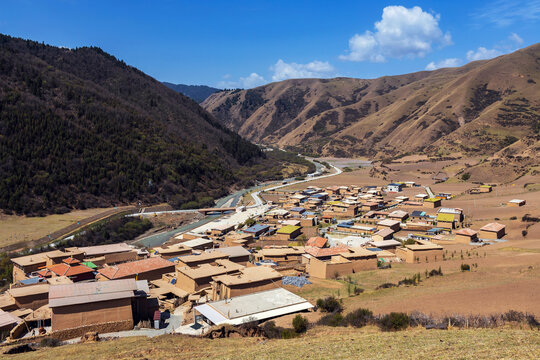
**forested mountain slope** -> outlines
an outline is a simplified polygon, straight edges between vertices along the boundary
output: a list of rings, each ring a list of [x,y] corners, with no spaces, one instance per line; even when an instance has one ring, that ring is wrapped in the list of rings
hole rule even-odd
[[[537,153],[540,125],[540,46],[539,44],[494,59],[474,62],[458,68],[449,68],[368,80],[347,78],[321,79],[296,79],[273,83],[253,89],[222,91],[212,95],[201,104],[228,127],[252,141],[293,149],[306,153],[336,156],[364,156],[377,159],[419,152],[442,156],[457,152],[470,155],[492,155],[515,143],[509,150],[524,149]]]
[[[220,89],[215,88],[204,85],[193,85],[175,84],[167,82],[162,83],[171,89],[176,91],[184,95],[189,97],[199,103],[203,102],[207,98],[212,94],[216,92],[220,91]]]
[[[141,201],[151,203],[166,201],[177,206],[190,201],[209,202],[209,198],[220,196],[228,192],[231,186],[248,182],[250,178],[239,174],[251,174],[252,165],[267,168],[265,156],[258,147],[242,139],[235,133],[225,128],[195,102],[130,66],[97,48],[68,49],[50,46],[31,41],[0,35],[0,209],[13,210],[18,213],[37,214],[67,211],[72,207],[83,208]]]

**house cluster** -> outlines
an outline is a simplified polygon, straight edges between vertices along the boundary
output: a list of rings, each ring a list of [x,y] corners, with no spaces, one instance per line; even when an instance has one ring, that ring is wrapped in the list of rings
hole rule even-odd
[[[239,224],[215,221],[200,231],[196,229],[174,236],[163,245],[147,250],[139,249],[125,243],[86,247],[68,248],[13,258],[13,282],[8,290],[0,296],[0,332],[12,339],[49,334],[62,338],[74,338],[88,331],[109,332],[132,329],[139,321],[159,319],[162,311],[173,311],[182,305],[192,316],[185,317],[212,324],[241,323],[248,318],[261,320],[310,309],[313,305],[286,289],[282,283],[283,277],[303,275],[322,279],[335,278],[367,270],[375,270],[388,262],[399,261],[414,263],[442,260],[444,246],[451,244],[467,244],[500,239],[505,236],[505,225],[493,222],[475,230],[463,226],[465,218],[462,209],[441,206],[453,195],[446,193],[435,194],[428,188],[418,192],[419,185],[413,182],[397,182],[382,186],[331,186],[324,188],[310,186],[300,191],[278,193],[266,212]]]

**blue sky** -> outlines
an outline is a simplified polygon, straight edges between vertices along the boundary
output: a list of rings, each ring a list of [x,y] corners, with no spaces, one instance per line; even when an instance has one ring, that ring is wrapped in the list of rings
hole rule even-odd
[[[540,0],[444,1],[254,1],[141,1],[59,0],[55,1],[1,0],[0,33],[66,47],[97,46],[161,81],[190,84],[202,84],[221,87],[251,87],[288,78],[340,76],[370,78],[465,64],[469,61],[494,57],[538,42],[540,35]]]

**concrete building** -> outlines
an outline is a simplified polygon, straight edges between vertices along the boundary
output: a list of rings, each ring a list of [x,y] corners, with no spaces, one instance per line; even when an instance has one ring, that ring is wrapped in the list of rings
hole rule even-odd
[[[146,259],[106,267],[99,270],[98,280],[105,280],[126,279],[131,278],[139,280],[156,280],[161,278],[163,274],[173,272],[175,271],[175,264],[160,257],[154,257]]]
[[[215,300],[227,299],[256,292],[258,292],[280,287],[281,283],[282,275],[278,272],[270,267],[264,266],[241,268],[239,274],[228,274],[213,277],[212,290],[212,299]]]
[[[505,232],[506,226],[502,224],[498,223],[489,223],[482,227],[479,232],[479,237],[483,239],[500,239],[505,236]]]
[[[525,205],[526,203],[526,201],[521,199],[513,199],[509,201],[508,201],[507,205],[513,207],[520,207]]]

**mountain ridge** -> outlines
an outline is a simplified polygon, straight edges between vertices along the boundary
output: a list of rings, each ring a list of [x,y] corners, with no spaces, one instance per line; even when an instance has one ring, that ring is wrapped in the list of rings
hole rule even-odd
[[[264,85],[253,89],[224,91],[213,94],[201,104],[226,126],[252,141],[287,148],[309,154],[341,157],[362,156],[377,159],[427,152],[432,155],[447,155],[453,153],[492,155],[517,141],[526,140],[538,143],[540,95],[536,84],[540,81],[540,45],[537,44],[490,60],[475,61],[458,68],[449,68],[371,79],[338,78],[330,79],[293,79]]]
[[[199,103],[203,102],[207,98],[212,94],[216,92],[221,91],[221,89],[215,88],[205,85],[195,85],[175,84],[168,82],[163,82],[163,84],[169,88],[182,94],[194,100]]]

